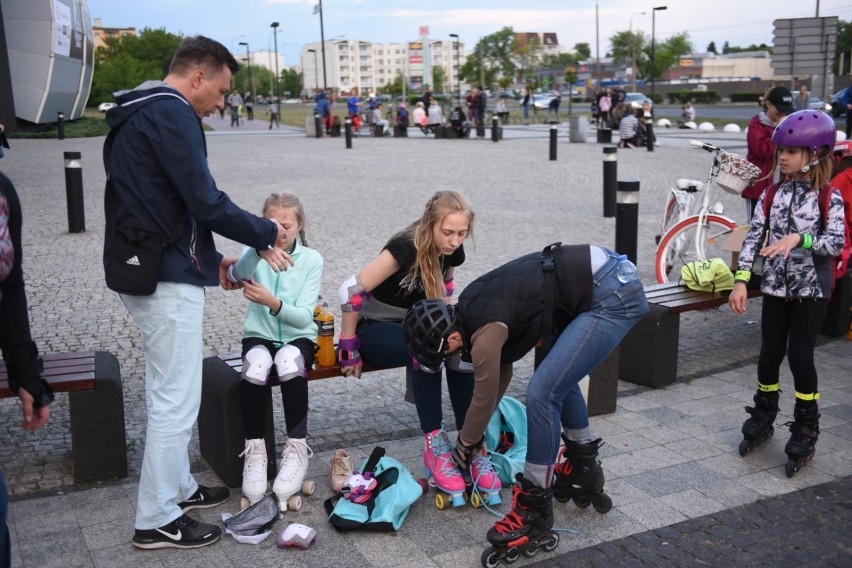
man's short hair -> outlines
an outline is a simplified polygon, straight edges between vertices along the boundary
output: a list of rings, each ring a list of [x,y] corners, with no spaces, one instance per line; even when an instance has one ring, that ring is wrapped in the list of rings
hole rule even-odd
[[[186,75],[196,68],[201,67],[211,74],[220,72],[225,65],[235,74],[239,71],[239,64],[227,48],[220,43],[204,36],[199,35],[184,38],[177,49],[170,64],[169,73],[175,73],[181,75]]]

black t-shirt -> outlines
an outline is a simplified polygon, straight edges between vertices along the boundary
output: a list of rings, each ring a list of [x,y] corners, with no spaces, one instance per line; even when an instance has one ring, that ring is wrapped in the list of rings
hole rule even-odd
[[[411,267],[416,262],[416,249],[410,236],[397,234],[388,241],[383,250],[388,250],[400,266],[399,270],[374,289],[371,293],[375,300],[395,307],[410,308],[415,302],[427,298],[420,282],[410,291],[402,287],[401,282],[408,274]],[[449,256],[442,255],[441,259],[442,265],[442,273],[445,274],[450,267],[460,266],[465,261],[465,253],[462,245]]]

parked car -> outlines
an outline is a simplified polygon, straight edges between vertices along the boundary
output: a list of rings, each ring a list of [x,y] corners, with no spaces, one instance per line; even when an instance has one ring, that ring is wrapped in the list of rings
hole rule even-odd
[[[642,93],[638,92],[631,92],[625,94],[625,103],[631,105],[632,107],[637,109],[642,107],[643,103],[647,100],[651,105],[653,109],[653,100],[648,97]]]
[[[850,87],[841,90],[832,95],[830,102],[831,110],[831,114],[836,117],[840,116],[846,113],[847,109],[843,103],[843,100],[847,92]]]
[[[98,107],[98,111],[104,113],[108,111],[108,110],[117,106],[117,103],[111,102],[102,102]]]
[[[819,97],[815,96],[811,94],[808,101],[808,109],[822,110],[828,112],[832,110],[832,105],[827,103]],[[801,93],[797,92],[793,94],[793,103],[794,109],[797,105],[797,101]]]

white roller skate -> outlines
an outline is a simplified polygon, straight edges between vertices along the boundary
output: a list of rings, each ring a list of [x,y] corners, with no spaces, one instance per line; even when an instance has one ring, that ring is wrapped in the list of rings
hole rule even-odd
[[[243,509],[254,504],[263,498],[268,489],[267,470],[267,457],[264,439],[245,440],[245,450],[240,455],[244,460],[241,507]]]
[[[278,498],[281,511],[285,513],[288,509],[298,511],[301,507],[301,496],[296,494],[300,492],[306,496],[313,495],[315,486],[313,481],[304,481],[308,466],[309,459],[313,454],[312,450],[306,443],[305,439],[290,439],[284,448],[278,474],[273,485],[273,491]]]

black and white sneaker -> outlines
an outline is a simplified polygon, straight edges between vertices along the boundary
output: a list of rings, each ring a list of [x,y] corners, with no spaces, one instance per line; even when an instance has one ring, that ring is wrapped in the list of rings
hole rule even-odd
[[[226,502],[230,497],[230,490],[226,487],[208,487],[199,485],[197,490],[188,500],[178,503],[178,505],[184,513],[190,510],[212,507]]]
[[[221,536],[221,529],[215,525],[202,523],[184,514],[170,523],[160,528],[144,530],[136,529],[135,534],[132,539],[133,545],[139,548],[146,549],[175,548],[197,548],[207,546],[216,542]]]

